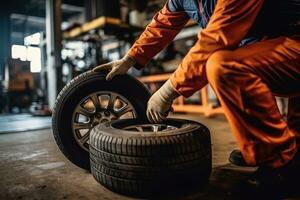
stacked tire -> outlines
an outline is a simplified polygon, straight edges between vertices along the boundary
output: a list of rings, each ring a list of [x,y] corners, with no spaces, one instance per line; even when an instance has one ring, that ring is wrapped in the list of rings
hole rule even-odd
[[[116,120],[118,121],[104,123],[97,126],[91,131],[90,138],[90,159],[91,171],[96,180],[106,187],[115,192],[131,196],[146,197],[160,195],[172,192],[178,188],[192,188],[206,183],[210,175],[212,167],[211,142],[209,130],[202,124],[186,120],[172,119],[167,120],[162,126],[175,127],[170,129],[158,130],[135,131],[127,128],[136,126],[138,127],[146,125],[154,127],[158,125],[152,125],[147,122],[137,119]]]

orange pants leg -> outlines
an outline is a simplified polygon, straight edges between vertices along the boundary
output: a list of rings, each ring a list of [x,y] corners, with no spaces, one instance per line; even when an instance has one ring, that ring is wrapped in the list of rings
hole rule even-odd
[[[289,128],[295,131],[297,138],[297,145],[299,148],[300,144],[300,96],[295,96],[297,97],[290,97],[289,100],[288,109],[287,120]],[[300,88],[299,89],[300,91]]]
[[[297,150],[295,135],[298,134],[282,119],[275,101],[274,94],[291,98],[300,94],[300,40],[295,38],[280,37],[275,39],[267,40],[239,48],[233,51],[225,50],[218,51],[211,55],[206,65],[206,73],[208,80],[220,101],[238,144],[245,159],[248,164],[255,166],[264,164],[276,168],[284,165],[293,158]],[[299,121],[299,112],[297,115],[291,114],[291,116]],[[294,104],[292,100],[291,104]]]

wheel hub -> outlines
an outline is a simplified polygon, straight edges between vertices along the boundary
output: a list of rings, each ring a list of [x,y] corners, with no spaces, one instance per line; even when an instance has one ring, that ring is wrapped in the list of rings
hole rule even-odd
[[[76,141],[81,147],[87,151],[89,150],[89,134],[92,128],[101,123],[108,122],[121,118],[123,119],[130,118],[135,118],[136,114],[134,109],[130,102],[124,97],[119,94],[112,92],[98,92],[90,95],[84,98],[77,105],[73,113],[72,122],[72,127],[74,136]]]
[[[95,116],[93,118],[93,124],[92,122],[93,126],[92,127],[101,123],[107,122],[111,122],[110,121],[118,119],[118,116],[112,112],[111,112],[107,110],[103,111],[102,111],[95,113]]]

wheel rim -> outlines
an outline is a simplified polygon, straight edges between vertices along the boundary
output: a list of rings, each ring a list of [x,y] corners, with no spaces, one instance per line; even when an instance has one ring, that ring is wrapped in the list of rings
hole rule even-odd
[[[84,150],[89,151],[89,135],[92,128],[100,123],[107,122],[118,119],[123,119],[136,118],[136,112],[134,108],[130,102],[123,96],[117,93],[108,91],[102,91],[100,92],[96,92],[89,95],[82,99],[77,105],[73,113],[72,118],[72,129],[74,137],[76,141]]]
[[[179,128],[171,125],[163,124],[140,124],[138,125],[134,125],[128,126],[123,128],[123,130],[131,131],[139,133],[140,132],[146,132],[150,133],[157,132],[163,132],[173,130],[175,130]]]

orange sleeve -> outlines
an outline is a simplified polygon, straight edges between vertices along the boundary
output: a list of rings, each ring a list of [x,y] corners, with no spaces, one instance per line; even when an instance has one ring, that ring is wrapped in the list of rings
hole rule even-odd
[[[189,18],[188,18],[187,14],[183,11],[169,11],[167,2],[164,7],[154,16],[150,24],[146,28],[139,38],[130,49],[127,54],[135,60],[139,66],[143,66],[149,62],[155,55],[163,49],[171,42],[184,26],[187,22]]]
[[[244,38],[254,22],[263,4],[264,0],[218,0],[213,14],[206,28],[199,32],[198,36],[198,40],[185,57],[180,65],[171,77],[171,82],[177,92],[186,97],[190,96],[198,90],[205,86],[207,82],[205,66],[210,55],[217,50],[237,48],[241,40]]]

